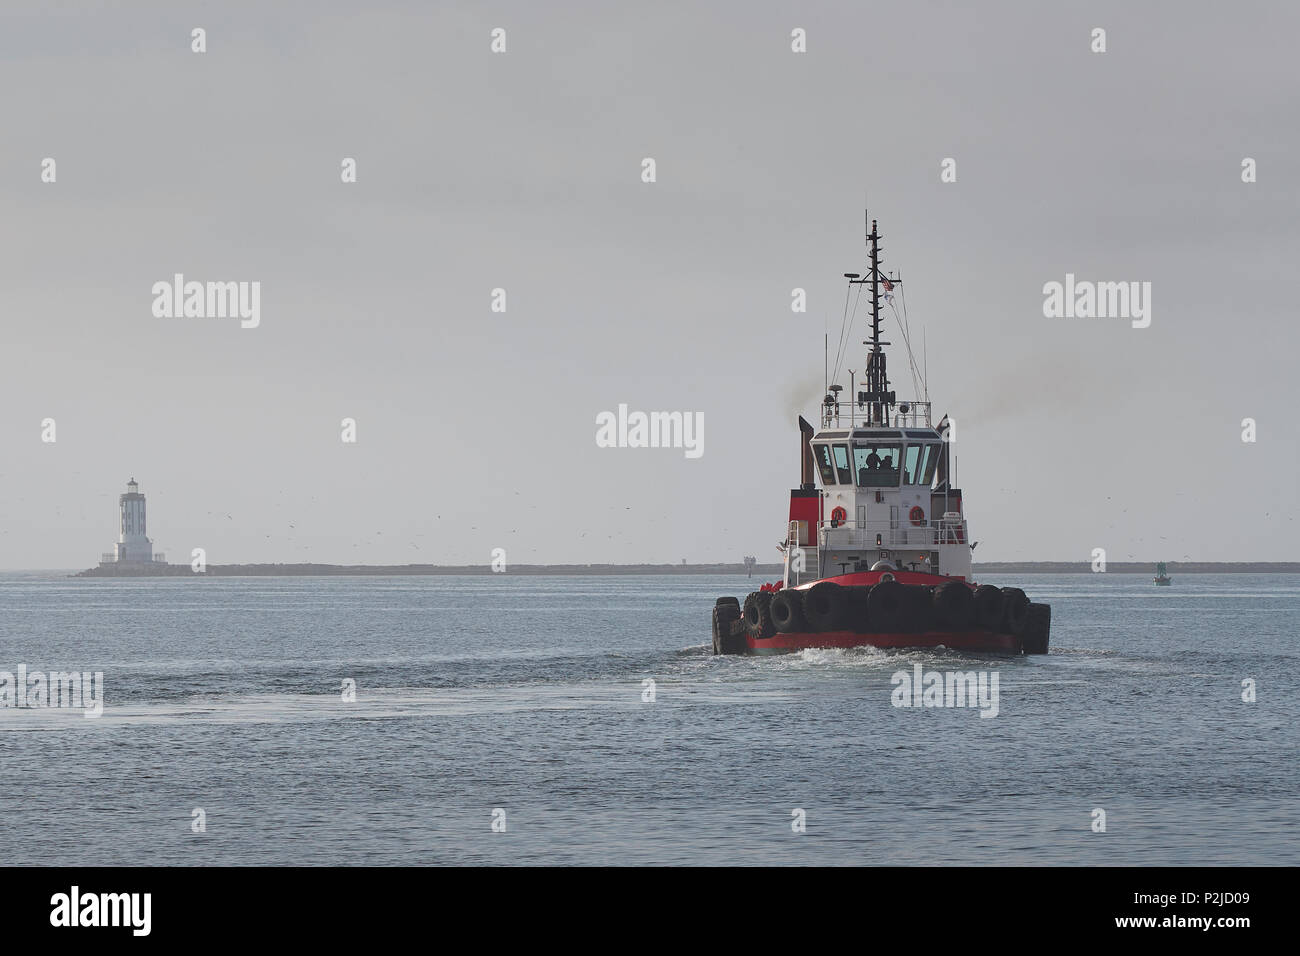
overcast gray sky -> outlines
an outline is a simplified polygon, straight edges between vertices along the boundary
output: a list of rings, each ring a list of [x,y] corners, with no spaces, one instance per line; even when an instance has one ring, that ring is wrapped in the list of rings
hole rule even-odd
[[[863,271],[863,202],[881,222],[887,267],[902,269],[913,330],[925,326],[932,399],[959,421],[956,472],[982,560],[1087,560],[1098,546],[1113,560],[1284,560],[1296,557],[1297,176],[1300,7],[1282,4],[801,3],[10,3],[0,22],[0,568],[89,567],[117,538],[116,496],[134,475],[149,498],[149,536],[175,561],[204,546],[210,562],[478,563],[503,546],[511,563],[774,560],[797,467],[795,414],[816,415],[825,327],[838,334],[846,271]],[[261,282],[261,321],[154,318],[151,286],[179,271],[189,279]],[[1152,282],[1152,321],[1043,318],[1043,285],[1070,272],[1084,280]],[[704,413],[704,453],[596,447],[595,416],[618,407]],[[899,391],[910,391],[900,350],[890,365]],[[808,314],[790,312],[792,288],[808,289]],[[342,158],[356,157],[359,182],[340,183]],[[340,442],[341,418],[358,420],[357,444]],[[1258,183],[1241,182],[1242,158],[1258,161]],[[1242,418],[1258,420],[1258,442],[1241,442]],[[507,54],[489,52],[494,27],[506,29]],[[507,313],[489,311],[493,288],[507,289]],[[1107,53],[1090,52],[1092,28],[1107,30]],[[207,53],[190,52],[193,27],[207,30]],[[807,30],[807,53],[790,52],[792,29]],[[641,182],[642,158],[657,160],[657,183]],[[957,182],[939,182],[943,158],[956,159]],[[41,183],[43,158],[57,160],[57,183]],[[57,442],[41,442],[42,419],[56,419]]]

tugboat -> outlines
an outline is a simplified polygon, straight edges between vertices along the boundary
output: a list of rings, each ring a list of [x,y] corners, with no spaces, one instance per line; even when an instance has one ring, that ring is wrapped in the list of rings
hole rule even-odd
[[[1153,583],[1157,586],[1171,586],[1171,579],[1167,573],[1167,566],[1165,562],[1158,562],[1156,568],[1156,572]]]
[[[841,401],[842,385],[827,384],[818,430],[799,416],[800,486],[791,491],[785,537],[778,546],[784,556],[783,580],[750,593],[742,603],[735,597],[719,597],[713,610],[712,633],[714,654],[770,654],[811,648],[876,647],[944,647],[968,651],[1047,654],[1051,606],[1032,602],[1020,588],[977,585],[971,580],[972,550],[960,489],[952,486],[950,423],[947,415],[932,426],[928,387],[919,387],[926,401],[899,401],[889,382],[881,332],[881,297],[890,303],[901,278],[880,268],[880,237],[875,219],[868,231],[869,273],[845,273],[850,292],[869,286],[871,333],[863,383],[849,370],[851,400]],[[899,319],[916,384],[919,375],[905,322]],[[844,341],[852,323],[846,302]]]

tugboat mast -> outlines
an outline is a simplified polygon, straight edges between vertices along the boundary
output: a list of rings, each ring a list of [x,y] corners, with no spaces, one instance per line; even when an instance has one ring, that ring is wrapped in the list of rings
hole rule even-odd
[[[881,341],[880,285],[882,281],[889,282],[882,275],[880,269],[880,251],[877,221],[872,219],[866,239],[870,255],[870,269],[868,275],[862,278],[850,278],[850,284],[871,283],[871,297],[870,306],[872,325],[871,340],[863,343],[871,346],[866,373],[865,391],[859,391],[856,397],[858,406],[868,408],[867,425],[888,425],[890,412],[896,403],[896,393],[889,390],[885,354],[882,347],[891,343]]]

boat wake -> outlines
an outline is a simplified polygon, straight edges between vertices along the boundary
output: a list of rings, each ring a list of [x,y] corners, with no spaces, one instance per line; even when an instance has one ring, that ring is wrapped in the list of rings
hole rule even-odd
[[[106,703],[100,717],[87,719],[81,710],[52,708],[7,708],[0,712],[0,731],[100,731],[107,727],[180,725],[275,724],[353,719],[370,720],[499,715],[526,712],[581,710],[629,710],[646,706],[645,688],[639,680],[608,682],[436,689],[418,688],[370,688],[358,691],[354,702],[344,702],[339,694],[260,694],[199,697],[163,702]],[[702,705],[745,703],[788,699],[788,694],[714,682],[665,680],[655,683],[654,703]]]

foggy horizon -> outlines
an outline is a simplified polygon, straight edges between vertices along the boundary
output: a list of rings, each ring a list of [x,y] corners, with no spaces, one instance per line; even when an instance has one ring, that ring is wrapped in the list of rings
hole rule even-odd
[[[557,13],[509,1],[484,12],[471,4],[292,5],[155,3],[6,10],[0,48],[4,221],[0,336],[0,569],[88,569],[118,540],[117,497],[134,476],[148,502],[148,537],[175,564],[203,547],[208,564],[487,565],[500,547],[511,564],[778,563],[790,489],[799,483],[796,416],[818,423],[826,333],[835,347],[844,305],[844,272],[864,272],[863,207],[880,223],[885,269],[901,270],[914,346],[923,340],[934,416],[956,419],[955,482],[962,490],[977,561],[1131,561],[1291,561],[1297,464],[1294,293],[1297,212],[1293,42],[1300,11],[1250,3],[1179,18],[1175,4],[1052,9],[1014,2],[969,10],[936,3],[890,7],[668,4],[663,18],[581,2]],[[260,320],[155,316],[153,287],[179,273],[196,282],[260,282]],[[1150,283],[1150,327],[1121,318],[1046,318],[1044,284],[1079,281]],[[703,448],[599,448],[597,418],[620,408],[703,416]],[[885,311],[891,378],[900,399],[915,397],[892,314]],[[862,373],[865,350],[857,344],[843,364]],[[507,52],[492,53],[492,29],[507,30]],[[340,441],[342,420],[356,420],[356,443]],[[1096,27],[1106,29],[1106,53],[1089,50]],[[807,312],[791,312],[795,288],[807,290]],[[191,52],[193,28],[206,30],[206,52]],[[806,53],[791,51],[793,29],[806,30]],[[340,181],[346,158],[356,159],[356,182]],[[643,158],[655,159],[656,181],[642,182]],[[57,160],[57,180],[42,181],[44,159]],[[1243,182],[1244,159],[1257,162],[1258,181]],[[867,337],[861,309],[851,340]]]

